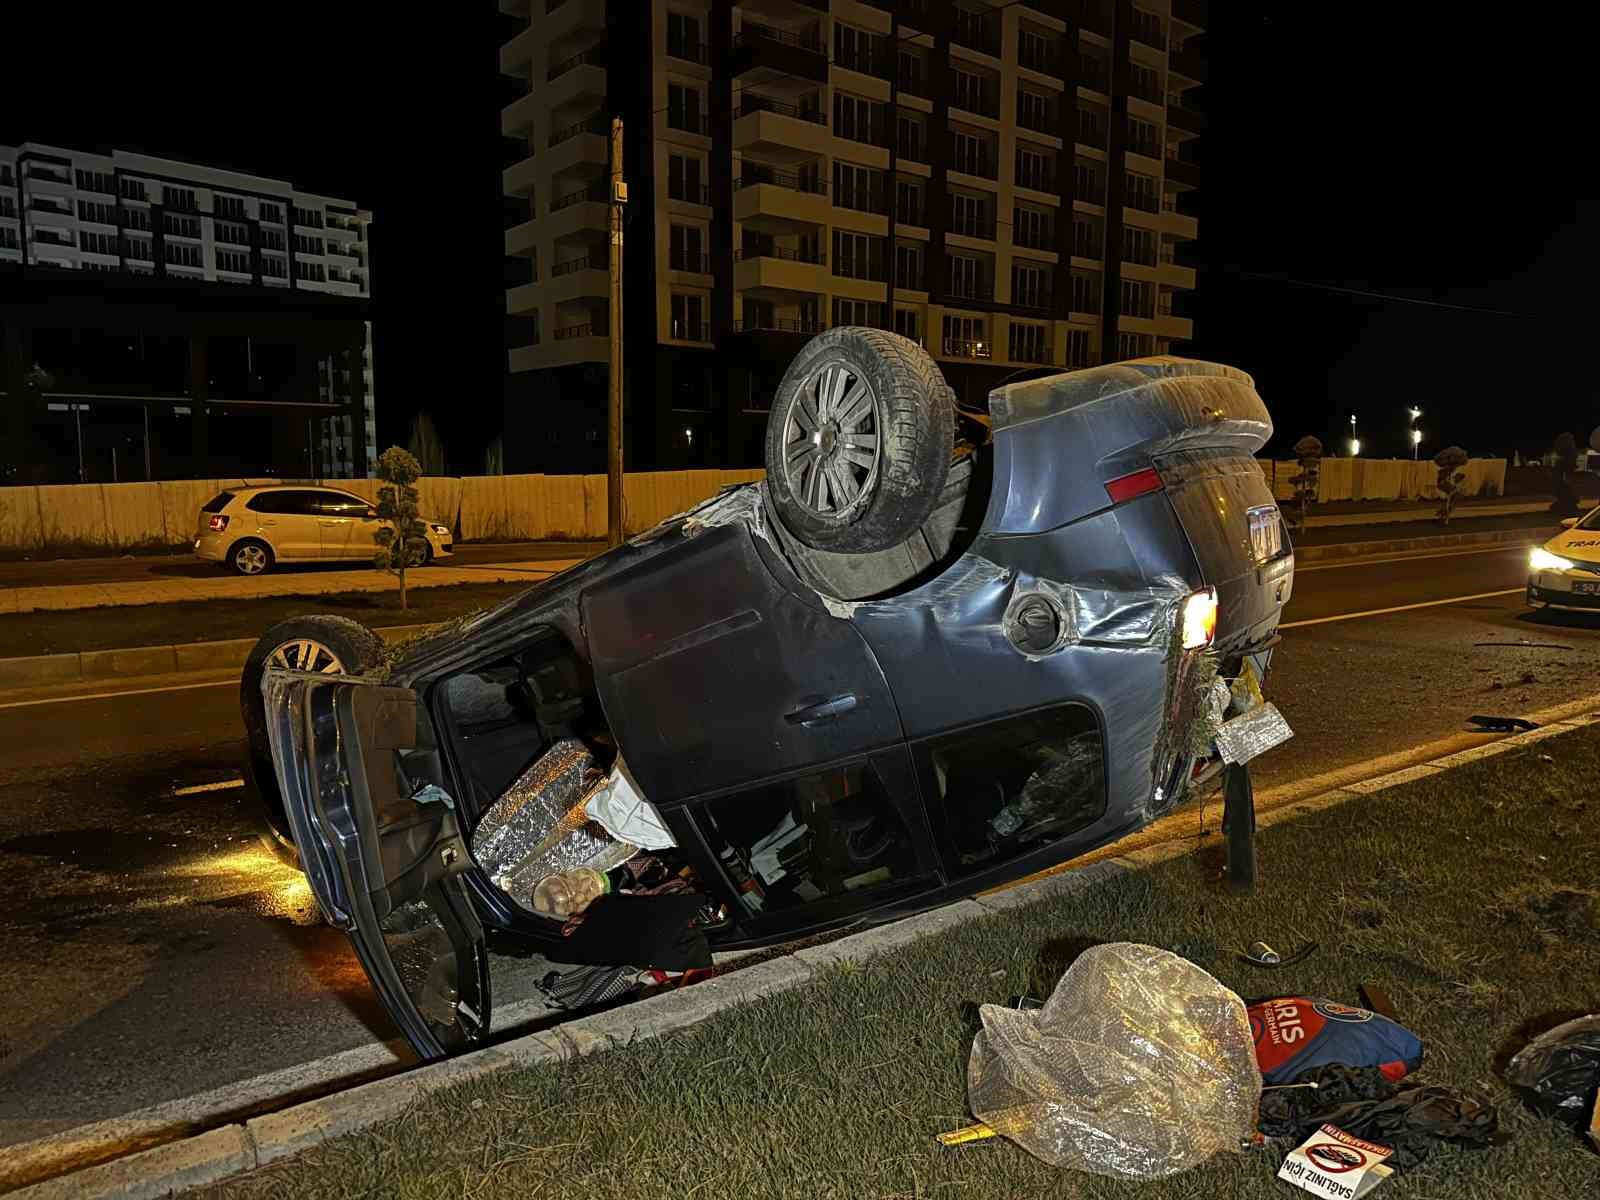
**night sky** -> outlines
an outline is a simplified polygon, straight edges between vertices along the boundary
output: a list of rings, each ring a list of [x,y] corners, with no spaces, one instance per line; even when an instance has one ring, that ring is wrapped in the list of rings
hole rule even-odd
[[[1425,453],[1450,440],[1475,452],[1542,451],[1563,427],[1585,438],[1600,416],[1587,350],[1600,267],[1587,114],[1594,110],[1593,21],[1573,7],[1506,6],[1503,19],[1474,18],[1454,3],[1307,5],[1262,0],[1212,0],[1205,138],[1194,353],[1250,370],[1275,414],[1283,446],[1307,432],[1343,439],[1354,411],[1366,453],[1403,453],[1406,406],[1424,409]],[[502,27],[492,0],[462,0],[418,14],[394,3],[354,2],[279,8],[165,1],[154,9],[121,4],[25,5],[6,15],[7,64],[0,76],[0,142],[42,141],[87,148],[120,146],[291,179],[301,188],[353,199],[375,211],[372,267],[380,444],[404,440],[419,408],[432,412],[456,470],[480,471],[482,445],[498,423],[503,363],[498,41]]]

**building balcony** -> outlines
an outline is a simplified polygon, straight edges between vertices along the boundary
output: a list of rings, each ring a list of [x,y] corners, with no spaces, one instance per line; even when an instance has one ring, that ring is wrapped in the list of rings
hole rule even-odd
[[[1203,132],[1205,127],[1205,119],[1203,115],[1178,103],[1169,102],[1166,109],[1168,121],[1174,127],[1195,134]]]
[[[524,96],[520,96],[501,110],[501,138],[524,138],[533,132],[533,116],[542,107],[541,98],[530,92]]]
[[[1164,207],[1157,217],[1157,228],[1162,232],[1172,234],[1180,239],[1193,240],[1198,237],[1198,222],[1196,218],[1180,212],[1173,208]]]
[[[1176,340],[1190,340],[1193,336],[1193,319],[1168,313],[1158,313],[1154,320],[1156,335]]]
[[[607,5],[588,0],[581,2],[565,2],[547,10],[541,29],[542,40],[549,46],[550,61],[560,61],[589,42],[593,42],[596,35],[604,32]]]
[[[819,34],[814,29],[798,33],[746,19],[733,40],[731,61],[732,71],[736,76],[757,68],[765,68],[788,76],[826,84],[828,77],[828,54]]]
[[[579,106],[591,108],[604,103],[607,91],[606,47],[599,44],[548,68],[555,73],[540,92],[545,107],[552,113],[559,113]]]
[[[990,303],[994,301],[994,284],[980,281],[969,283],[961,282],[948,287],[944,290],[944,296],[953,303],[958,305],[963,301]]]
[[[1156,277],[1159,282],[1169,287],[1193,290],[1196,286],[1196,268],[1171,261],[1162,261],[1157,266]]]
[[[996,235],[996,219],[992,216],[973,219],[952,220],[947,228],[948,233],[973,239],[993,241]]]
[[[812,334],[822,332],[824,327],[820,321],[773,318],[774,319],[736,320],[733,324],[734,333],[774,332]]]
[[[1014,296],[1010,302],[1010,307],[1023,312],[1035,314],[1048,314],[1053,311],[1053,295],[1047,288],[1037,294],[1022,298]]]
[[[74,186],[71,176],[64,168],[57,168],[38,163],[28,163],[24,178],[30,189],[35,185],[41,185],[52,190],[59,189],[73,190]]]
[[[533,74],[533,64],[535,53],[544,47],[544,32],[531,26],[520,32],[508,42],[501,46],[499,54],[499,68],[501,74],[531,81]]]
[[[578,199],[557,209],[553,207],[541,226],[554,243],[575,242],[583,244],[605,237],[609,226],[609,205],[602,200],[593,199],[580,193]],[[577,251],[570,249],[556,251],[560,258],[569,257]]]
[[[738,293],[754,299],[770,300],[781,303],[792,301],[798,296],[813,296],[828,290],[828,274],[821,254],[771,246],[753,250],[740,251],[735,253],[734,285]]]
[[[546,289],[548,297],[557,303],[569,303],[583,301],[604,301],[609,295],[609,266],[602,258],[597,265],[594,256],[586,256],[580,259],[568,261],[565,265],[578,264],[558,275],[554,271]]]
[[[825,114],[818,109],[801,107],[747,94],[734,116],[732,145],[740,154],[749,153],[774,162],[793,162],[821,157],[830,153],[832,145]]]
[[[829,0],[740,0],[740,7],[745,13],[765,18],[772,21],[800,18],[816,12],[827,13],[830,8]]]
[[[1201,174],[1199,165],[1169,156],[1164,161],[1165,176],[1174,182],[1193,188],[1200,186]]]
[[[530,156],[502,170],[502,191],[503,195],[526,197],[532,194],[535,186],[536,166],[534,158]]]
[[[952,44],[998,58],[1001,52],[999,23],[984,14],[971,10],[956,8],[949,38]]]
[[[595,112],[583,118],[552,130],[547,137],[547,146],[552,149],[587,134],[605,137],[610,131],[610,118],[604,112]]]
[[[1174,18],[1197,29],[1202,29],[1206,27],[1208,19],[1207,5],[1206,0],[1172,0],[1172,14]]]
[[[736,183],[733,198],[734,219],[750,227],[766,233],[780,233],[806,226],[830,225],[833,211],[825,183],[802,179],[779,172],[763,172],[753,178],[750,174],[751,162],[744,163],[745,174]]]
[[[504,252],[509,257],[531,257],[534,253],[541,227],[541,222],[534,220],[530,220],[507,229],[504,235]]]

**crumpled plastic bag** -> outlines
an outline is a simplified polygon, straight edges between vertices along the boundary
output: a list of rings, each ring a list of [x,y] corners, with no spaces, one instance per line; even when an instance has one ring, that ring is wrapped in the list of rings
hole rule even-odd
[[[1239,997],[1194,964],[1165,950],[1133,943],[1111,943],[1088,949],[1070,966],[1041,1010],[1022,1011],[986,1004],[968,1064],[969,1101],[975,1117],[1049,1164],[1117,1178],[1155,1180],[1198,1165],[1221,1151],[1237,1151],[1253,1137],[1262,1084],[1245,1007]]]
[[[1600,1014],[1592,1014],[1560,1024],[1534,1039],[1511,1059],[1506,1072],[1507,1080],[1529,1106],[1542,1115],[1555,1118],[1580,1130],[1588,1127],[1600,1098]]]

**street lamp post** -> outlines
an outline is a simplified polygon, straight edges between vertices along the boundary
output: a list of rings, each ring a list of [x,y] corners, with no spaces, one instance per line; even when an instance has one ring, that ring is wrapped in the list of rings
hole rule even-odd
[[[1357,436],[1357,420],[1356,416],[1353,412],[1349,417],[1351,430],[1350,443],[1350,453],[1351,457],[1355,457],[1359,455],[1360,451],[1360,442]]]
[[[1409,434],[1413,450],[1414,461],[1418,458],[1419,446],[1422,439],[1422,431],[1416,428],[1416,423],[1422,414],[1420,408],[1414,406],[1409,409],[1410,423],[1410,429]]]

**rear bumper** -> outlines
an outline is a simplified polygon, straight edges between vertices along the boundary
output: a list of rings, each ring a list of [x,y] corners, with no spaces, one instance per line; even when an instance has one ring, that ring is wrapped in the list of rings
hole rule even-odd
[[[197,557],[205,561],[220,562],[225,560],[230,539],[219,533],[205,533],[197,536],[194,545],[194,551]]]

